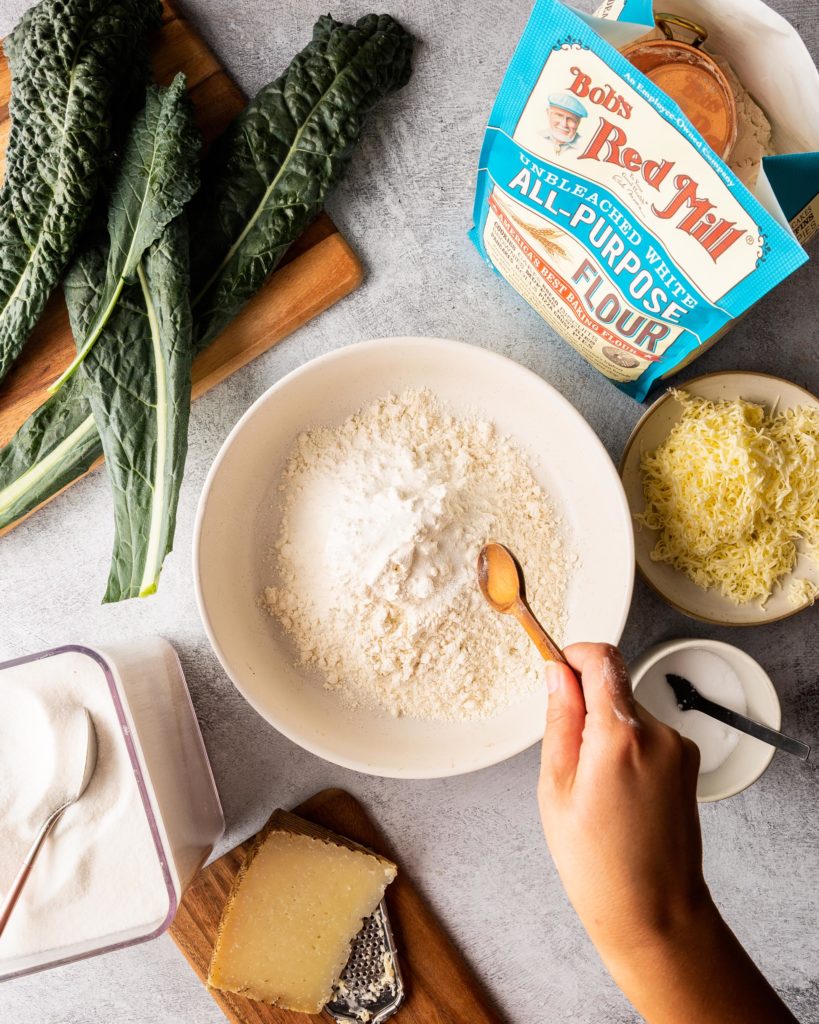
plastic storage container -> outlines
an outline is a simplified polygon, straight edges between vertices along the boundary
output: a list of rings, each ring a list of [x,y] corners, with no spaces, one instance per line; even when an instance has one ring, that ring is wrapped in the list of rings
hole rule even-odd
[[[60,686],[67,670],[89,677],[102,728],[103,742],[117,759],[123,782],[116,787],[128,792],[129,806],[141,808],[147,824],[132,858],[123,857],[122,878],[108,866],[107,884],[137,903],[140,886],[149,888],[147,919],[112,931],[103,906],[96,935],[87,934],[91,926],[84,922],[85,934],[75,939],[60,933],[47,949],[24,949],[25,943],[8,939],[15,917],[27,895],[25,890],[0,943],[0,979],[7,979],[117,949],[158,936],[168,928],[175,915],[182,894],[207,859],[225,829],[222,809],[179,659],[170,644],[158,637],[99,647],[70,645],[0,664],[0,686],[13,682],[24,696],[28,685],[46,680],[45,686]],[[60,864],[44,865],[41,885],[48,887]],[[51,897],[57,913],[71,895],[58,889]],[[59,846],[46,854],[51,836],[39,856],[56,857]],[[96,883],[91,871],[89,892]],[[119,903],[116,896],[105,905]],[[26,887],[36,880],[33,873]],[[133,792],[134,779],[139,796]]]

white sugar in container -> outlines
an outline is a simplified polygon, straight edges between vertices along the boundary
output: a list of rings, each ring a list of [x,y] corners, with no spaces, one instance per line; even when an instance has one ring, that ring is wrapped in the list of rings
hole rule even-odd
[[[66,758],[72,754],[69,722],[83,705],[90,711],[97,735],[98,755],[96,770],[82,799],[67,810],[46,841],[0,941],[0,979],[11,978],[153,938],[169,928],[184,890],[209,856],[224,829],[222,809],[180,663],[173,648],[164,640],[152,638],[103,647],[67,646],[0,664],[0,893],[8,889],[42,821],[59,802],[66,784]]]

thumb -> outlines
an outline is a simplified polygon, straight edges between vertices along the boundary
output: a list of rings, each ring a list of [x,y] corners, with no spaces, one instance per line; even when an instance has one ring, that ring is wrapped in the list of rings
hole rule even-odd
[[[555,661],[546,663],[546,678],[548,697],[546,728],[542,746],[541,767],[541,782],[552,787],[571,785],[577,766],[586,714],[585,700],[579,679],[568,665]]]

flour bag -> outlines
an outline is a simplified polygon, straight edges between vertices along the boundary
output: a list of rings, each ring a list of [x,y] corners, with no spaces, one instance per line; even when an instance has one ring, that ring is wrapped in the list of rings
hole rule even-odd
[[[654,15],[650,0],[607,0],[594,17],[579,14],[555,0],[538,0],[497,95],[481,151],[471,239],[486,260],[577,352],[626,392],[641,401],[657,381],[678,371],[722,336],[748,308],[808,258],[801,244],[818,228],[819,211],[819,75],[802,41],[788,23],[758,0],[670,0],[674,15]]]

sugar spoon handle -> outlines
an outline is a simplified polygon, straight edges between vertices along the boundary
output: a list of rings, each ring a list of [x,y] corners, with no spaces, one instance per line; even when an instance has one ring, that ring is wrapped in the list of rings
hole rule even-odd
[[[87,709],[83,709],[85,720],[85,746],[81,777],[75,781],[74,792],[46,818],[35,838],[18,873],[0,905],[0,936],[2,935],[22,892],[44,842],[65,811],[79,800],[85,791],[95,770],[97,759],[97,738],[92,718]]]

